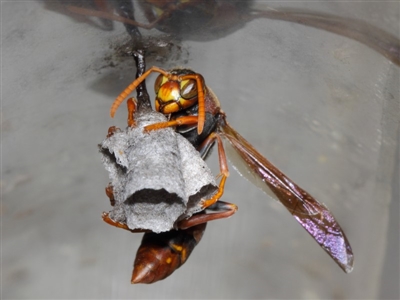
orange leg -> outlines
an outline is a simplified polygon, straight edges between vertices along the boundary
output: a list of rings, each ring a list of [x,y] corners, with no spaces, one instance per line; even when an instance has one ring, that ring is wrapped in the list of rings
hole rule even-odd
[[[196,214],[185,220],[180,221],[177,225],[178,229],[185,229],[201,224],[211,221],[231,217],[239,208],[234,204],[222,201],[219,201],[212,206],[207,208],[212,212],[208,214],[203,212]],[[124,223],[117,222],[111,219],[108,213],[103,212],[102,217],[105,222],[110,225],[130,231],[134,233],[149,232],[149,230],[137,229],[132,230]]]
[[[170,75],[169,73],[164,70],[161,69],[153,66],[148,70],[141,76],[133,81],[120,95],[116,98],[111,107],[110,112],[111,117],[114,117],[115,113],[119,106],[124,100],[127,96],[135,90],[139,84],[143,82],[152,72],[158,72],[162,74],[167,77],[171,76]]]
[[[139,229],[135,229],[133,230],[128,227],[127,224],[118,222],[115,221],[110,218],[108,213],[104,212],[103,211],[102,217],[103,221],[110,225],[130,231],[134,233],[145,232],[149,232],[149,230]]]
[[[110,183],[105,189],[106,195],[109,197],[111,206],[114,206],[115,204],[115,200],[113,192],[113,187]]]
[[[207,199],[202,199],[200,203],[201,203],[201,208],[204,209],[214,204],[222,197],[224,190],[225,183],[227,176],[223,175],[222,174],[221,182],[220,180],[219,188],[216,194],[214,194],[211,198]]]
[[[218,146],[218,153],[220,168],[220,173],[221,174],[217,175],[222,177],[220,183],[218,192],[211,198],[206,200],[202,200],[202,208],[204,209],[212,205],[218,201],[222,196],[224,191],[224,187],[226,179],[229,175],[228,166],[226,156],[221,137],[217,133],[213,132],[203,141],[199,148],[201,149],[205,148],[209,148],[216,139]]]
[[[226,218],[232,216],[239,208],[234,204],[222,201],[219,201],[208,209],[213,212],[209,214],[205,213],[200,213],[194,215],[188,219],[180,221],[177,225],[179,229],[185,229],[204,223],[215,220],[220,219]]]
[[[107,138],[111,137],[114,133],[120,131],[120,128],[119,128],[115,126],[110,126],[112,127],[109,127],[108,131]]]
[[[136,110],[136,102],[135,98],[130,98],[127,100],[128,118],[127,122],[129,127],[135,127],[136,125],[136,123],[134,119],[134,114]]]
[[[161,122],[145,126],[143,131],[147,132],[164,128],[182,125],[186,125],[197,124],[198,122],[198,117],[196,116],[185,116],[183,117],[177,118],[177,119],[165,122]]]

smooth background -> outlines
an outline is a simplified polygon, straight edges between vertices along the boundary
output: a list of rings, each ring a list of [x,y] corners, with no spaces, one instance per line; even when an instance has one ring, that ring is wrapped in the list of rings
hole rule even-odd
[[[250,22],[236,32],[219,39],[207,41],[183,41],[181,50],[173,49],[173,55],[148,62],[166,68],[178,65],[190,67],[203,75],[219,98],[231,124],[262,153],[297,183],[330,208],[349,238],[355,255],[355,268],[352,274],[344,274],[284,209],[236,173],[232,168],[223,199],[235,203],[240,209],[232,218],[210,223],[202,240],[185,265],[166,280],[152,285],[130,285],[131,266],[142,236],[111,227],[101,221],[101,212],[109,209],[109,202],[104,192],[108,179],[97,151],[97,145],[105,136],[110,125],[124,126],[126,117],[124,108],[119,110],[115,119],[109,118],[109,107],[116,96],[134,78],[135,70],[130,59],[120,59],[114,49],[128,40],[121,24],[115,23],[115,31],[105,31],[52,9],[39,1],[1,1],[2,47],[1,65],[2,131],[2,204],[2,298],[127,298],[170,299],[219,298],[340,299],[398,298],[399,267],[398,174],[399,67],[368,47],[350,39],[321,30],[281,21],[263,19]],[[296,1],[281,3],[259,3],[269,7],[297,7],[364,20],[399,37],[399,2],[310,2]],[[214,154],[208,162],[217,175],[218,164]],[[147,81],[150,90],[154,80],[153,76]]]

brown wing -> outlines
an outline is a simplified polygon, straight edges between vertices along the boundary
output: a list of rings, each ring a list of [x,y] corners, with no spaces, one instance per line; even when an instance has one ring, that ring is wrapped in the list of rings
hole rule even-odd
[[[344,233],[332,214],[325,205],[321,204],[305,191],[299,187],[258,152],[237,132],[222,118],[219,127],[220,135],[226,140],[245,163],[248,172],[240,175],[246,176],[251,175],[259,178],[262,182],[262,188],[269,194],[276,198],[284,205],[300,224],[347,274],[353,270],[353,255],[351,247]]]

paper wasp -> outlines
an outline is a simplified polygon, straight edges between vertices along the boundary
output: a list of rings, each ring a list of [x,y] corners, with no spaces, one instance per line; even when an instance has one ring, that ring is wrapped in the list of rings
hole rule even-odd
[[[221,201],[215,202],[222,196],[217,193],[214,203],[207,208],[209,214],[204,211],[196,214],[185,220],[179,221],[176,225],[177,230],[173,230],[156,234],[152,232],[139,229],[132,230],[124,223],[120,223],[113,220],[108,213],[103,213],[103,220],[107,223],[116,227],[135,232],[145,232],[140,246],[137,252],[134,264],[131,283],[152,283],[165,278],[171,274],[178,268],[185,263],[190,254],[201,239],[206,227],[207,222],[213,220],[228,217],[237,211],[237,207],[235,205]],[[134,111],[136,108],[145,114],[151,108],[151,105],[144,81],[136,87],[137,95],[137,100],[136,104],[132,99],[128,99],[128,126],[135,126]],[[135,51],[134,55],[137,65],[137,77],[139,77],[144,73],[145,67],[144,57],[140,51]],[[112,206],[116,204],[113,191],[113,187],[110,184],[106,189],[106,194],[109,198]],[[113,126],[109,128],[107,137],[111,136],[120,129]]]
[[[134,90],[153,72],[161,73],[155,81],[156,102],[155,109],[171,117],[168,122],[150,125],[144,128],[149,131],[172,126],[198,149],[202,157],[206,157],[212,146],[217,142],[219,151],[220,168],[222,177],[219,196],[222,195],[226,178],[229,174],[224,150],[223,139],[245,163],[249,173],[262,180],[264,191],[282,203],[299,223],[347,274],[353,270],[353,255],[351,247],[345,235],[340,226],[326,206],[320,203],[309,194],[298,186],[265,158],[247,141],[234,129],[228,124],[225,114],[220,107],[219,100],[210,88],[206,86],[203,76],[188,69],[174,69],[170,71],[166,71],[157,67],[152,67],[135,80],[117,97],[112,106],[110,113],[113,118],[118,107],[130,93]],[[189,219],[184,227],[186,228],[219,218],[223,219],[224,215],[203,214],[193,220]],[[210,202],[204,204],[204,208],[220,202],[218,197]],[[226,208],[234,207],[231,203]],[[130,114],[134,111],[130,108]]]

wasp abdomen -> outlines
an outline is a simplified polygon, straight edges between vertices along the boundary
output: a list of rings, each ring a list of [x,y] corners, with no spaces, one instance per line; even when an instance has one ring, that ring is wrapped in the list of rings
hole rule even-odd
[[[183,230],[174,230],[157,234],[151,232],[144,234],[141,244],[137,252],[134,264],[134,269],[132,274],[131,283],[152,283],[166,278],[182,265],[183,265],[195,247],[201,239],[207,224],[205,223]]]

